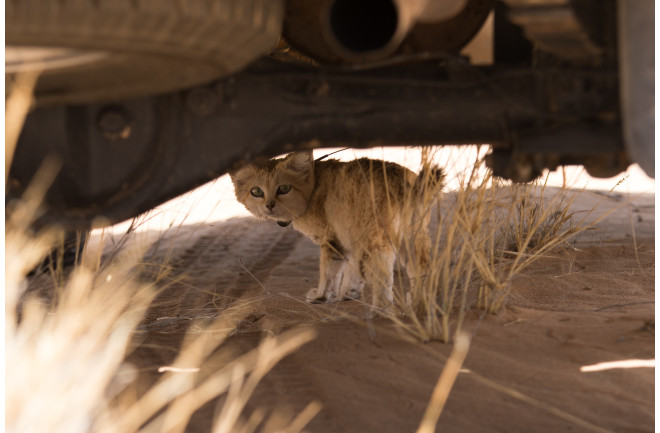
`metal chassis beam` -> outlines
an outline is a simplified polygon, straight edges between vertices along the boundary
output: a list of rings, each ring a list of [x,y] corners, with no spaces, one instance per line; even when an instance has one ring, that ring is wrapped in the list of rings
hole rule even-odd
[[[488,161],[496,174],[520,181],[532,180],[544,167],[555,168],[560,164],[586,164],[589,170],[607,174],[627,167],[621,136],[617,71],[603,68],[477,68],[458,58],[376,68],[361,71],[304,66],[263,59],[239,74],[191,90],[133,100],[75,106],[39,107],[28,116],[16,150],[8,184],[8,199],[20,196],[45,158],[57,158],[63,166],[46,197],[44,222],[56,221],[70,228],[89,227],[94,219],[101,217],[100,225],[114,223],[134,216],[221,175],[243,161],[311,147],[464,144],[491,144],[494,150]]]

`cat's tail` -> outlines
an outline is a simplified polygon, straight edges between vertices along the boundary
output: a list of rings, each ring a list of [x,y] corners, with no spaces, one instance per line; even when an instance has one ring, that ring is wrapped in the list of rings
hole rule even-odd
[[[441,190],[444,185],[445,175],[442,169],[438,167],[424,167],[419,173],[413,186],[413,194],[420,198],[437,195]]]

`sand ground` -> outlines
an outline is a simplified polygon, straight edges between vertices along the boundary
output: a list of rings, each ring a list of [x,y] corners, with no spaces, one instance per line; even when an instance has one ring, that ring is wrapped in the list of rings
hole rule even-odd
[[[127,359],[139,368],[139,385],[143,391],[160,378],[159,367],[171,365],[184,337],[198,321],[226,315],[229,307],[240,304],[241,320],[223,350],[235,356],[256,347],[264,336],[294,327],[314,327],[319,337],[279,363],[262,381],[248,405],[248,411],[258,408],[296,414],[313,400],[322,403],[322,410],[306,428],[311,433],[394,433],[415,432],[452,347],[448,344],[411,342],[401,336],[390,320],[370,317],[367,304],[356,301],[328,304],[304,303],[305,292],[317,284],[319,248],[295,230],[255,220],[234,200],[230,180],[225,177],[156,210],[131,240],[146,267],[145,277],[166,265],[169,272],[164,289],[138,330],[139,345]],[[603,219],[587,232],[542,258],[514,279],[506,307],[499,315],[487,315],[471,309],[465,327],[472,337],[470,349],[438,423],[437,432],[652,432],[655,424],[654,368],[610,368],[582,372],[582,367],[630,359],[653,360],[655,352],[655,223],[654,184],[632,173],[589,185],[579,184],[580,174],[574,171],[549,180],[553,186],[564,181],[602,190],[584,190],[571,206],[577,216],[596,207],[589,220]],[[127,223],[93,236],[88,251],[93,258],[99,248],[109,253],[119,241]],[[187,430],[194,433],[209,432],[219,401],[213,400],[193,416]],[[410,149],[400,149],[400,155],[368,155],[396,161],[415,168],[417,157],[406,163]],[[444,197],[450,201],[455,187],[450,184]],[[460,168],[447,176],[456,182]],[[366,154],[352,151],[345,159]],[[464,154],[457,154],[457,160],[470,161]]]
[[[611,369],[582,373],[581,367],[612,361],[654,358],[654,314],[655,252],[654,195],[586,191],[574,203],[574,210],[590,209],[598,203],[595,217],[613,211],[593,229],[580,235],[575,241],[536,263],[515,279],[507,307],[501,314],[484,316],[475,310],[465,326],[473,335],[471,348],[437,427],[438,432],[654,432],[654,368]],[[216,316],[239,298],[247,302],[247,314],[228,344],[236,354],[254,348],[265,333],[275,333],[294,326],[313,326],[319,337],[282,361],[261,383],[249,405],[296,413],[311,401],[321,401],[323,408],[307,427],[309,432],[415,432],[452,346],[436,342],[425,344],[408,342],[398,336],[392,323],[385,319],[364,320],[367,306],[356,301],[314,306],[303,301],[306,291],[315,285],[318,274],[318,247],[291,228],[239,216],[222,222],[182,225],[165,232],[143,233],[143,239],[158,239],[146,256],[146,263],[169,261],[173,283],[166,288],[142,327],[144,342],[129,358],[141,370],[144,387],[158,379],[158,367],[171,363],[182,337],[194,319]],[[193,417],[188,430],[192,432],[209,432],[217,402],[211,402]]]

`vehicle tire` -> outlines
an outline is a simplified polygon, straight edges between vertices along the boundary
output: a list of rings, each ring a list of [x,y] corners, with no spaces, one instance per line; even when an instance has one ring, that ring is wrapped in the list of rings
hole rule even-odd
[[[623,134],[627,152],[633,162],[637,163],[649,176],[654,177],[655,155],[655,142],[654,135],[655,115],[654,108],[655,88],[654,84],[655,76],[654,66],[655,62],[654,33],[654,0],[619,0],[618,5],[619,51],[621,102],[621,107],[623,118]]]
[[[281,0],[84,0],[11,0],[6,3],[6,73],[19,73],[27,70],[44,68],[36,89],[37,101],[42,104],[55,103],[78,103],[136,97],[193,86],[235,72],[274,48],[279,40],[283,17],[283,5]]]

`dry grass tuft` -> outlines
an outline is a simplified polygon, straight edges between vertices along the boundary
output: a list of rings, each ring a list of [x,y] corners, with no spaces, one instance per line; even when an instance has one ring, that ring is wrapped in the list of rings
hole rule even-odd
[[[318,403],[312,403],[295,418],[284,418],[276,413],[269,417],[259,411],[245,417],[244,408],[260,380],[284,357],[315,337],[312,330],[293,330],[264,339],[256,349],[228,361],[222,346],[248,311],[237,307],[221,313],[212,323],[195,323],[190,329],[180,352],[172,364],[159,368],[162,375],[156,384],[145,392],[136,388],[137,369],[125,361],[127,355],[139,345],[143,336],[139,326],[159,290],[156,283],[147,284],[136,278],[140,273],[139,253],[117,255],[113,263],[100,267],[83,264],[75,268],[61,285],[54,286],[52,296],[46,297],[27,288],[26,272],[39,263],[57,242],[57,232],[53,230],[33,235],[25,219],[9,216],[6,228],[6,364],[8,374],[6,380],[6,429],[11,432],[182,432],[194,412],[207,402],[223,394],[225,398],[214,422],[214,432],[253,431],[265,422],[263,431],[298,432],[320,409]],[[29,211],[30,206],[18,205],[15,212],[22,213]]]
[[[295,417],[261,411],[245,414],[245,406],[260,380],[284,357],[314,338],[313,330],[296,329],[265,338],[256,349],[235,358],[223,349],[223,344],[250,311],[239,304],[218,313],[214,321],[198,321],[190,327],[181,349],[172,365],[160,366],[161,377],[151,388],[144,390],[138,384],[139,371],[125,360],[132,350],[139,348],[145,336],[140,325],[167,278],[165,270],[146,283],[143,277],[146,264],[142,262],[147,245],[141,250],[121,248],[110,254],[111,260],[102,260],[100,247],[98,257],[87,257],[71,271],[64,273],[53,260],[48,273],[35,275],[30,283],[26,276],[61,242],[62,233],[55,228],[44,229],[34,234],[32,222],[39,213],[39,205],[49,184],[57,171],[57,166],[46,163],[22,201],[9,204],[5,235],[6,388],[6,430],[10,432],[108,432],[182,432],[195,411],[216,397],[224,396],[214,421],[213,432],[254,432],[259,426],[263,432],[300,432],[321,408],[315,401]],[[157,269],[167,269],[166,263]]]
[[[261,431],[297,433],[320,411],[320,404],[313,402],[294,418],[275,413],[269,416],[261,410],[245,415],[245,406],[260,380],[284,357],[315,337],[313,330],[296,329],[265,338],[257,348],[237,357],[227,355],[222,346],[248,312],[240,306],[219,313],[212,323],[196,323],[191,327],[173,364],[159,368],[162,377],[148,390],[138,388],[138,370],[126,361],[128,355],[139,346],[143,338],[139,326],[166,279],[167,264],[156,264],[157,277],[148,282],[141,278],[146,264],[141,262],[146,249],[127,249],[125,237],[103,261],[101,244],[97,257],[74,258],[75,268],[66,274],[62,268],[64,234],[54,226],[35,231],[33,222],[39,217],[44,196],[59,170],[58,161],[46,159],[21,200],[7,204],[5,231],[5,342],[6,384],[5,430],[9,432],[100,433],[131,432],[182,432],[195,411],[214,398],[224,395],[213,425],[213,432],[252,432],[262,425]],[[32,101],[32,91],[39,74],[18,76],[11,94],[6,99],[6,177],[9,171],[17,139]],[[33,279],[42,285],[34,289],[26,276],[45,262],[47,274],[38,271]]]
[[[434,212],[438,219],[438,226],[433,235],[431,259],[423,277],[412,281],[409,289],[401,280],[395,288],[395,299],[399,309],[399,315],[389,315],[403,333],[422,341],[439,340],[447,343],[462,329],[467,312],[474,307],[485,313],[498,313],[504,308],[513,278],[539,258],[565,243],[573,236],[592,227],[587,221],[590,212],[578,218],[569,210],[577,195],[565,188],[551,194],[543,183],[538,182],[527,185],[512,185],[496,179],[482,167],[482,161],[476,161],[473,171],[458,179],[460,187],[450,195],[430,197],[424,197],[424,208]],[[423,158],[421,172],[426,172],[433,164],[433,153],[426,153]],[[410,241],[405,248],[414,249],[414,242]]]

